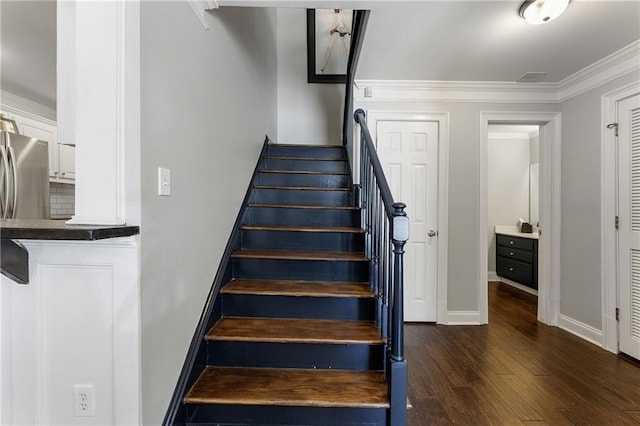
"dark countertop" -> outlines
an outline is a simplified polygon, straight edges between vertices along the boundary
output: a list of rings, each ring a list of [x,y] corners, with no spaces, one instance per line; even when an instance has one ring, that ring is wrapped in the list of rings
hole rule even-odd
[[[38,220],[18,219],[0,220],[0,238],[7,239],[61,240],[97,240],[129,236],[139,234],[139,226],[118,226],[66,225],[65,221],[61,220]]]

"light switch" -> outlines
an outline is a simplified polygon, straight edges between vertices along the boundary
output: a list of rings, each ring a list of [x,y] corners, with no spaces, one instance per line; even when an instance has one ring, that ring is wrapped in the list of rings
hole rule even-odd
[[[171,174],[170,169],[159,167],[158,170],[158,195],[163,196],[171,196]]]

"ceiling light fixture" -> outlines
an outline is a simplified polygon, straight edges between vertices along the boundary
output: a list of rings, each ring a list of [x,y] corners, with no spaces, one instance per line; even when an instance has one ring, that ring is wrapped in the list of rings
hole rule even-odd
[[[570,0],[527,0],[522,5],[519,11],[520,16],[529,23],[535,25],[546,23],[555,19],[565,11],[569,4]]]

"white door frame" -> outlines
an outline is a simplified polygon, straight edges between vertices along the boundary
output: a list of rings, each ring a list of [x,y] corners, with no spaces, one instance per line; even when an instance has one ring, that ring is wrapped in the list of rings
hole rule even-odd
[[[617,213],[617,150],[615,132],[611,129],[607,129],[607,125],[617,121],[617,103],[640,92],[640,80],[601,95],[601,237],[601,288],[602,310],[602,344],[603,348],[614,353],[618,353],[619,335],[615,312],[618,300],[617,247],[618,242],[615,226],[615,217]]]
[[[368,126],[375,145],[377,138],[377,121],[425,121],[438,123],[438,233],[437,244],[438,256],[437,263],[438,267],[437,276],[437,324],[447,324],[447,277],[448,255],[448,186],[449,140],[449,112],[443,112],[428,113],[418,112],[380,111],[370,110],[366,113]]]
[[[487,229],[488,213],[488,124],[536,124],[545,126],[540,129],[540,225],[542,236],[539,241],[539,259],[538,320],[549,325],[557,325],[559,314],[560,250],[560,200],[561,116],[560,112],[479,112],[478,172],[479,198],[479,212],[478,223],[479,237],[478,282],[480,318],[482,324],[488,323],[488,233]]]

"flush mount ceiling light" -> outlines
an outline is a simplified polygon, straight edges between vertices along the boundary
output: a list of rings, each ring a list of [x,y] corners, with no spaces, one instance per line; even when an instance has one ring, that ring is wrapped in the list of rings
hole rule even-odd
[[[527,0],[522,5],[519,12],[520,16],[528,22],[528,23],[536,25],[549,22],[555,19],[565,11],[569,4],[570,0]]]

